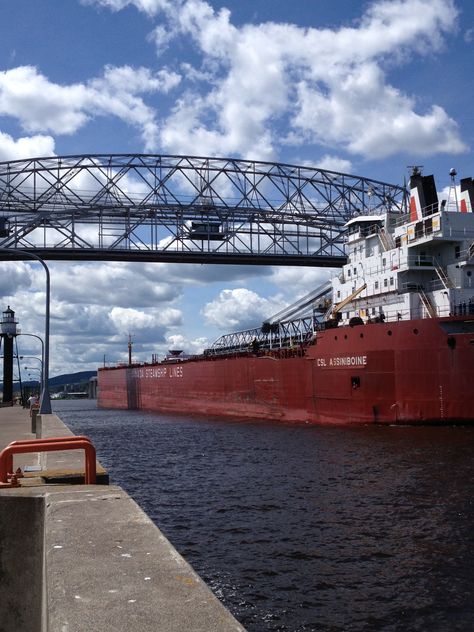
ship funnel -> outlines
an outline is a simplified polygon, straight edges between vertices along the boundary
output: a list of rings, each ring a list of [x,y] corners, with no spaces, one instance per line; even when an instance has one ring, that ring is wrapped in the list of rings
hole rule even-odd
[[[438,210],[438,198],[433,175],[423,176],[418,170],[414,171],[410,179],[410,221],[420,220],[425,216],[430,215]]]
[[[460,211],[464,213],[469,212],[473,212],[474,208],[474,183],[472,178],[468,177],[460,180]]]

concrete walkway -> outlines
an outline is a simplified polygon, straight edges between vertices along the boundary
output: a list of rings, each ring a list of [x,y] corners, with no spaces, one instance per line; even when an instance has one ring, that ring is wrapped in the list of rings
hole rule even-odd
[[[21,488],[0,489],[0,576],[2,580],[2,597],[0,601],[0,628],[1,632],[142,632],[246,632],[201,579],[126,492],[117,486],[64,484],[45,484],[45,469],[21,479]],[[43,463],[35,454],[14,456],[14,465],[46,468],[50,475],[57,469],[77,475],[84,471],[83,451],[51,452]],[[29,411],[17,406],[0,409],[0,450],[13,440],[33,438]],[[44,436],[63,436],[72,434],[56,415],[43,415],[39,427]]]

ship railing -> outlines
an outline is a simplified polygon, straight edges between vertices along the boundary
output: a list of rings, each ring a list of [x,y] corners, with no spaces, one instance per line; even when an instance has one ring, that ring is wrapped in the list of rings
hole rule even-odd
[[[428,205],[422,208],[422,218],[418,218],[412,221],[411,218],[410,213],[405,213],[399,217],[394,220],[393,226],[398,227],[409,223],[413,223],[420,222],[430,217],[439,213],[442,208],[442,204],[438,203],[433,203],[435,204]]]
[[[405,259],[407,267],[434,267],[436,264],[434,257],[427,256],[427,255],[420,254],[415,256],[409,256]]]
[[[433,316],[428,316],[425,307],[421,304],[419,308],[404,309],[384,310],[382,318],[380,318],[380,314],[372,314],[367,319],[363,319],[365,323],[383,322],[387,323],[410,320],[425,319],[435,317],[446,317],[454,315],[461,315],[465,313],[469,313],[468,303],[466,303],[466,311],[463,312],[463,304],[450,304],[442,307],[433,305]],[[474,296],[471,303],[474,314]]]
[[[365,278],[368,276],[394,271],[412,268],[422,268],[436,267],[436,261],[434,257],[423,255],[418,255],[414,256],[402,256],[384,257],[373,265],[367,266],[357,274],[353,274],[347,277],[343,274],[339,275],[339,279],[342,283],[349,279],[353,280]]]

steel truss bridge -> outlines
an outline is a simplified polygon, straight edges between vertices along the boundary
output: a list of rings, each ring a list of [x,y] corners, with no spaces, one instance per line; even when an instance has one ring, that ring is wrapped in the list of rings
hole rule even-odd
[[[204,157],[157,155],[120,154],[116,155],[84,155],[38,158],[0,163],[0,258],[10,258],[5,249],[29,251],[45,259],[58,260],[97,260],[280,265],[342,266],[346,260],[344,249],[344,224],[357,214],[380,213],[389,210],[406,211],[406,190],[402,187],[360,177],[314,168],[275,163]]]

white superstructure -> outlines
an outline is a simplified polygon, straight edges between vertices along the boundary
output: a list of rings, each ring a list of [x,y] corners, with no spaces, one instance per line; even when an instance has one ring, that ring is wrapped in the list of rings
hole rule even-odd
[[[447,210],[445,201],[438,205],[437,201],[420,208],[420,199],[424,201],[422,189],[417,188],[429,179],[415,173],[416,182],[412,185],[410,213],[402,214],[390,212],[376,216],[364,215],[351,219],[347,224],[347,243],[348,261],[339,276],[333,280],[331,316],[338,319],[341,324],[348,324],[352,318],[360,318],[364,322],[375,319],[390,320],[401,320],[419,318],[429,318],[474,312],[474,216],[469,196],[472,190],[461,190],[461,199],[468,200],[461,207]],[[472,184],[471,179],[464,179],[464,183]]]

